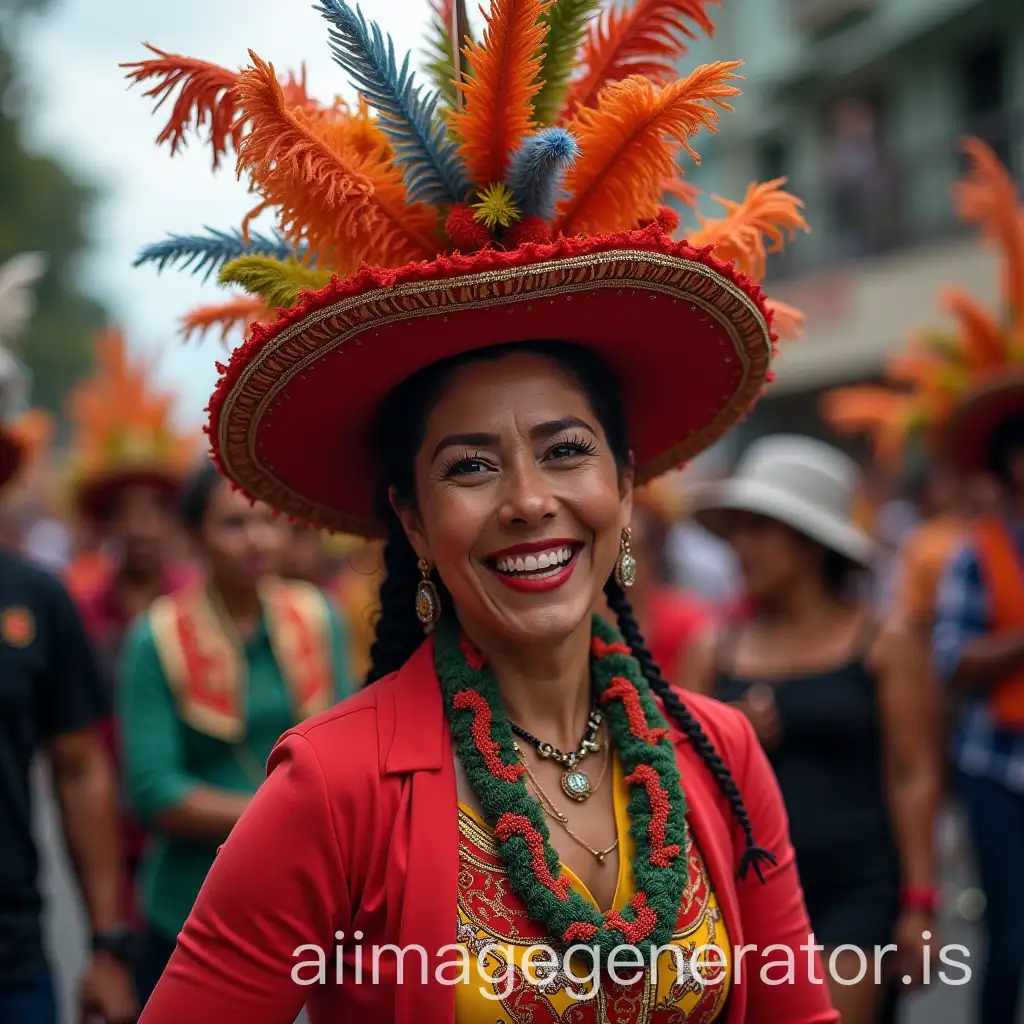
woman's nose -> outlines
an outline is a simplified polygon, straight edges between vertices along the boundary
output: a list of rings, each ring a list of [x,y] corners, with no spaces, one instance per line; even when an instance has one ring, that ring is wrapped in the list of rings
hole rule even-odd
[[[506,476],[501,510],[500,514],[502,521],[509,524],[519,522],[533,525],[556,514],[558,509],[558,502],[551,483],[541,469],[531,460],[530,465],[518,467]]]

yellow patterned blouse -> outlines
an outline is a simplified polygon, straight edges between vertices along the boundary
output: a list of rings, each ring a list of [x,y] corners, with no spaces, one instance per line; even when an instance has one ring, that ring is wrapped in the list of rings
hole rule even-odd
[[[538,951],[530,954],[529,979],[524,971],[524,957],[533,945],[557,947],[528,916],[524,903],[512,892],[491,830],[472,809],[459,804],[460,862],[458,910],[458,942],[467,949],[471,969],[468,983],[456,985],[456,1024],[707,1024],[722,1019],[731,981],[728,934],[701,854],[687,830],[688,883],[684,893],[672,945],[679,953],[663,947],[654,972],[648,967],[641,974],[625,954],[616,964],[619,985],[604,972],[597,985],[589,978],[592,968],[588,958],[572,964],[572,977],[548,967],[551,955]],[[624,910],[635,891],[632,868],[634,849],[627,810],[629,794],[617,756],[613,763],[614,806],[620,854],[613,909]],[[596,906],[592,896],[576,875],[563,866],[562,872],[581,895]]]

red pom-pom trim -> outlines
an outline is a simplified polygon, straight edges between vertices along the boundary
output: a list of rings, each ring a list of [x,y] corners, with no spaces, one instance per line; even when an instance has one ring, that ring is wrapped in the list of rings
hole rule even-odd
[[[456,204],[450,208],[445,224],[445,230],[455,250],[465,253],[475,253],[493,243],[494,239],[485,226],[474,218],[474,211],[467,204]]]
[[[541,218],[537,216],[530,216],[511,227],[505,235],[504,244],[506,248],[511,249],[517,248],[521,245],[530,243],[541,244],[549,244],[553,239],[553,233],[551,227]]]

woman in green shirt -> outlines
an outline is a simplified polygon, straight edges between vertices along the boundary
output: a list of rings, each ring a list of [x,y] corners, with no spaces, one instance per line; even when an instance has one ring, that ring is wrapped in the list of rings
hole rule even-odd
[[[157,601],[133,626],[125,643],[119,696],[127,791],[135,812],[152,834],[141,869],[141,900],[147,926],[138,955],[137,982],[143,1004],[159,978],[217,851],[262,781],[267,757],[281,733],[347,695],[347,637],[332,605],[314,586],[283,582],[274,575],[288,537],[288,525],[234,491],[211,464],[205,464],[184,487],[181,506],[183,521],[207,570],[204,585]]]

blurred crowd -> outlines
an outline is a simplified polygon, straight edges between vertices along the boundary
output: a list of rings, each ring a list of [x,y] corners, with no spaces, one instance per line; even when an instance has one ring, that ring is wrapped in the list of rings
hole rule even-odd
[[[656,662],[678,689],[702,692],[739,707],[752,724],[781,783],[814,935],[828,949],[841,949],[839,976],[857,975],[856,951],[897,944],[891,974],[834,986],[833,999],[848,1024],[890,1020],[900,997],[925,983],[940,908],[938,820],[950,800],[964,809],[985,899],[986,948],[979,1009],[981,1024],[1011,1024],[1018,1010],[1024,957],[1024,570],[1024,386],[1020,382],[1024,318],[1024,218],[1002,200],[1010,179],[979,149],[973,183],[976,221],[1005,248],[1009,326],[971,308],[949,346],[912,350],[894,369],[891,388],[831,394],[822,410],[836,432],[830,442],[798,435],[762,437],[730,468],[717,455],[638,490],[630,539],[638,573],[629,598]],[[133,1020],[164,968],[214,856],[261,783],[270,749],[289,727],[358,690],[368,669],[382,565],[377,545],[293,525],[233,490],[204,453],[203,443],[173,427],[173,398],[155,390],[147,367],[132,363],[124,337],[109,331],[96,340],[95,374],[71,397],[69,442],[58,447],[49,419],[24,405],[17,365],[7,367],[10,437],[0,515],[0,1020],[40,1024],[56,1020],[53,974],[44,954],[29,788],[30,763],[44,749],[93,932],[82,1009],[110,1023]],[[998,399],[984,420],[955,418],[962,400],[980,380]],[[858,465],[841,448],[858,431],[876,441],[869,465]],[[854,150],[864,126],[850,109],[848,149]],[[862,203],[850,200],[850,219],[863,222]]]

